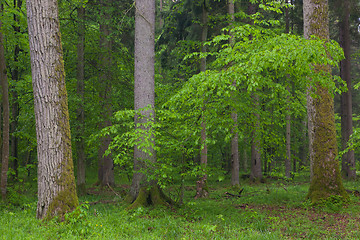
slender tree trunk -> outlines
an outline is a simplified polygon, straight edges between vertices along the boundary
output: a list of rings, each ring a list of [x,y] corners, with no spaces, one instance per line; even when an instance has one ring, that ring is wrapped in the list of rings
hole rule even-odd
[[[291,122],[290,109],[288,106],[288,112],[286,118],[286,150],[285,169],[285,176],[288,178],[292,177],[291,176],[290,172],[291,170]],[[287,8],[285,8],[285,18],[286,24],[285,33],[289,33],[290,29],[289,9]],[[291,94],[290,89],[290,87],[287,88],[289,94]],[[289,97],[288,96],[287,101],[289,105],[290,101]],[[290,82],[290,80],[289,76],[286,77],[288,78]],[[288,0],[286,0],[286,3],[288,3]]]
[[[111,126],[111,122],[110,120],[112,113],[112,109],[110,101],[111,99],[111,72],[110,68],[112,60],[111,61],[112,49],[112,44],[109,38],[110,34],[110,29],[109,25],[110,17],[109,13],[104,12],[102,18],[103,16],[103,21],[100,25],[100,46],[102,50],[100,57],[100,62],[101,66],[100,77],[99,76],[101,86],[100,93],[100,99],[102,108],[101,113],[103,120],[100,124],[100,128]],[[114,169],[113,160],[111,154],[104,156],[105,152],[108,148],[111,142],[111,138],[108,134],[107,136],[102,137],[98,154],[98,179],[99,183],[103,186],[114,185]]]
[[[347,194],[343,186],[337,156],[337,149],[333,99],[328,90],[319,84],[317,84],[315,93],[318,97],[312,98],[308,93],[308,102],[309,122],[312,126],[309,130],[311,152],[310,156],[312,169],[312,176],[308,196],[312,202],[317,202],[332,195],[339,195],[347,198]],[[328,15],[328,0],[304,0],[304,34],[307,39],[310,35],[314,35],[326,40],[329,40]],[[315,71],[326,71],[330,72],[329,66],[316,66]]]
[[[204,114],[203,114],[201,120],[201,143],[202,147],[200,155],[200,165],[204,168],[206,168],[207,164],[207,145],[206,122]],[[208,33],[208,12],[206,4],[205,0],[202,6],[202,11],[201,22],[202,26],[201,43],[202,43],[201,52],[206,53],[207,49],[204,43],[206,42]],[[200,198],[207,197],[209,193],[208,194],[207,181],[207,176],[205,173],[197,182],[197,190],[195,198]],[[202,57],[200,61],[200,71],[205,73],[206,69],[206,57]],[[203,108],[203,113],[205,112],[205,105]]]
[[[18,123],[19,107],[17,90],[14,88],[12,91],[12,102],[11,111],[12,115],[11,128],[11,154],[13,161],[12,167],[15,173],[15,178],[18,178],[18,165],[19,167],[18,158],[18,138],[16,134]],[[12,71],[12,80],[15,82],[19,81],[20,75],[19,69],[17,65],[20,51],[20,47],[18,42],[16,42],[14,52],[14,62],[15,64]],[[14,13],[13,18],[15,23],[13,27],[15,34],[20,34],[20,23],[18,15]],[[22,0],[14,0],[14,8],[20,11],[22,4]]]
[[[235,109],[232,110],[231,117],[232,119],[234,124],[232,132],[233,136],[231,142],[231,185],[239,185],[239,152],[238,133],[237,129],[238,123],[237,125],[238,118],[237,113]],[[235,11],[234,0],[228,0],[228,12],[231,18],[230,25],[235,21],[235,17],[234,15]],[[236,81],[234,81],[233,85],[236,89]],[[231,38],[230,40],[230,44],[233,44],[233,40]]]
[[[71,141],[67,98],[67,94],[65,84],[65,75],[63,58],[57,0],[27,0],[27,12],[29,36],[31,63],[34,98],[34,106],[36,125],[38,162],[38,193],[37,218],[51,218],[56,215],[61,216],[67,212],[74,210],[78,205],[72,158]]]
[[[262,179],[261,155],[260,150],[260,136],[259,125],[260,117],[258,113],[254,113],[255,118],[254,119],[255,123],[254,124],[254,129],[252,130],[251,137],[251,169],[250,178],[257,181]],[[251,15],[256,13],[256,4],[249,3],[248,8],[248,14]],[[255,108],[259,108],[259,97],[258,97],[255,92],[252,96]],[[249,24],[253,24],[252,20]]]
[[[159,11],[159,28],[161,29],[163,26],[162,12],[163,8],[163,0],[160,0]]]
[[[86,163],[85,144],[84,139],[82,135],[84,133],[85,129],[84,98],[84,90],[85,71],[84,66],[85,60],[84,56],[85,40],[85,7],[79,6],[77,10],[78,16],[78,33],[77,56],[77,93],[81,100],[81,101],[77,109],[77,119],[80,126],[78,130],[78,134],[76,143],[77,155],[77,189],[80,194],[84,194],[86,189],[85,190],[86,176]]]
[[[350,4],[349,0],[344,0],[340,2],[341,4],[341,9],[343,9],[341,19],[339,26],[340,34],[340,44],[344,51],[345,59],[341,61],[340,66],[340,74],[342,79],[346,82],[347,88],[347,92],[343,92],[341,95],[341,124],[342,146],[343,149],[346,149],[348,142],[353,131],[352,113],[351,76],[351,63],[350,40]],[[344,154],[342,161],[342,172],[344,177],[350,179],[356,179],[355,159],[354,152],[355,151],[351,150]]]
[[[7,182],[8,176],[7,176],[9,161],[9,130],[10,125],[9,118],[9,105],[8,86],[8,82],[6,70],[6,61],[4,53],[3,37],[2,32],[2,23],[0,20],[0,77],[2,92],[2,96],[3,118],[3,126],[2,149],[1,173],[1,194],[2,200],[6,199],[7,186]],[[3,7],[0,5],[1,12],[3,11]]]

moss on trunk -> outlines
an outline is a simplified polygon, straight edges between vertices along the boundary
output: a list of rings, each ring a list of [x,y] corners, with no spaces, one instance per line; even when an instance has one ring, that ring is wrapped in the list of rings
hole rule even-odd
[[[307,197],[310,198],[313,203],[316,203],[333,195],[343,196],[344,200],[348,198],[348,195],[343,186],[340,170],[339,162],[337,158],[337,152],[338,154],[336,139],[336,133],[334,115],[333,113],[334,109],[333,99],[327,88],[318,85],[316,93],[318,97],[314,101],[315,108],[314,135],[313,149],[314,153],[313,170],[313,176]]]
[[[137,195],[136,199],[133,199],[130,194],[128,194],[125,199],[125,203],[126,202],[131,204],[127,207],[128,210],[135,209],[139,207],[147,206],[154,205],[152,206],[161,205],[165,206],[172,205],[173,201],[165,195],[158,185],[154,184],[150,188],[144,187],[141,188],[138,195]]]

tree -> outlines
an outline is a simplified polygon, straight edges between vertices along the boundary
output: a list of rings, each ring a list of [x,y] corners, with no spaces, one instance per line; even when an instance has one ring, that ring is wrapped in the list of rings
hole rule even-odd
[[[231,140],[231,185],[236,186],[234,185],[239,185],[239,145],[238,141],[239,135],[237,129],[237,124],[238,118],[237,113],[234,108],[231,114],[231,117],[234,123],[234,126],[232,132],[233,136]],[[234,0],[229,0],[228,3],[228,11],[231,19],[230,20],[230,26],[235,20],[235,9]],[[233,85],[236,89],[236,82],[234,79]],[[232,39],[229,40],[230,44],[234,44],[233,43]]]
[[[99,86],[100,90],[99,95],[101,103],[101,109],[102,121],[100,124],[100,128],[111,126],[111,121],[112,109],[110,101],[112,88],[111,84],[112,74],[111,70],[112,58],[112,41],[110,38],[111,31],[110,22],[110,13],[106,11],[108,9],[106,5],[110,5],[112,1],[103,0],[99,2],[102,4],[101,12],[102,11],[100,22],[100,46],[101,52],[99,57],[100,67]],[[105,155],[105,151],[108,149],[111,139],[109,135],[105,135],[100,141],[100,147],[98,151],[98,181],[101,186],[114,185],[114,167],[113,160],[111,154]]]
[[[38,194],[37,217],[47,219],[57,215],[61,216],[67,212],[75,209],[78,205],[78,200],[76,192],[72,156],[67,95],[65,84],[65,77],[58,11],[57,0],[27,0],[27,12],[31,62],[34,97],[34,105],[36,125],[38,163]]]
[[[1,154],[2,158],[1,165],[1,179],[0,177],[1,185],[1,194],[2,200],[6,200],[7,182],[8,176],[7,176],[9,161],[9,134],[10,128],[9,130],[10,125],[9,116],[9,103],[8,86],[8,82],[6,68],[6,61],[4,51],[4,47],[3,43],[4,43],[2,31],[2,23],[0,20],[0,77],[2,93],[3,120],[3,127],[2,131],[3,135],[2,140],[2,149]],[[3,11],[2,3],[0,7],[1,12]]]
[[[205,114],[206,104],[204,103],[202,108],[201,125],[201,135],[200,139],[201,144],[200,159],[200,164],[201,168],[205,169],[208,163],[208,153],[207,138],[206,123],[206,119]],[[201,52],[206,54],[207,49],[205,43],[207,41],[208,31],[208,8],[207,1],[201,1],[202,10],[201,21]],[[195,198],[199,198],[206,197],[209,195],[207,184],[207,174],[204,174],[198,178],[196,189],[196,194]],[[202,57],[200,60],[200,72],[206,72],[206,57]]]
[[[319,83],[315,83],[316,89],[312,88],[309,89],[307,98],[309,130],[310,152],[310,158],[312,173],[311,182],[308,195],[312,202],[318,202],[322,199],[334,195],[338,195],[347,198],[347,194],[343,186],[337,158],[337,149],[333,98],[328,88]],[[309,39],[311,35],[313,35],[328,42],[329,38],[328,15],[328,0],[304,0],[303,11],[304,9],[304,36]],[[316,65],[314,71],[326,73],[330,73],[330,66],[326,65]],[[316,97],[312,97],[315,92]]]
[[[155,120],[155,92],[154,75],[155,47],[155,0],[135,0],[136,9],[135,16],[135,53],[134,92],[135,124],[135,130],[140,134],[134,149],[134,170],[131,187],[126,200],[132,204],[129,208],[134,208],[142,205],[146,205],[149,199],[153,205],[165,203],[163,196],[155,180],[148,179],[147,174],[151,174],[153,169],[153,165],[156,161],[155,142],[154,136],[152,133],[152,125]],[[149,133],[149,138],[145,139],[140,133]],[[147,142],[147,144],[142,143]]]
[[[341,136],[342,148],[346,149],[350,137],[353,132],[352,109],[352,99],[351,90],[352,86],[351,75],[351,55],[350,46],[351,42],[350,35],[350,9],[351,5],[349,0],[339,1],[339,9],[341,9],[340,18],[339,28],[340,32],[340,44],[344,51],[345,59],[340,62],[340,73],[341,77],[346,83],[347,90],[341,94]],[[342,160],[342,170],[344,178],[352,179],[356,178],[355,159],[354,150],[350,150],[344,154]]]
[[[80,103],[77,110],[77,119],[80,125],[76,143],[77,155],[77,188],[79,193],[85,193],[86,174],[86,163],[85,144],[84,137],[81,135],[84,133],[85,129],[84,98],[84,85],[85,76],[84,78],[85,70],[84,66],[85,60],[84,52],[85,44],[85,9],[83,6],[79,6],[77,10],[78,16],[78,34],[77,57],[77,92],[80,98]]]
[[[250,176],[252,180],[261,180],[262,178],[261,158],[260,139],[260,116],[258,112],[255,110],[259,110],[259,97],[257,93],[253,93],[252,96],[255,112],[254,115],[254,122],[253,129],[251,135],[251,171]],[[256,4],[254,4],[250,2],[248,6],[248,15],[252,15],[256,13]],[[253,25],[253,21],[251,20],[250,24]],[[249,37],[252,38],[252,36]]]

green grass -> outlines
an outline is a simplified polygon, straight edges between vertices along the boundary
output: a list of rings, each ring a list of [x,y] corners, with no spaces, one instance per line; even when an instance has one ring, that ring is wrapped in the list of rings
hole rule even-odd
[[[93,189],[93,194],[80,198],[81,202],[97,202],[97,204],[82,206],[80,215],[73,215],[69,214],[64,222],[53,221],[43,222],[36,219],[36,201],[34,193],[28,192],[24,195],[19,195],[23,200],[18,202],[14,205],[0,205],[0,239],[146,239],[360,239],[360,202],[358,197],[352,195],[351,202],[344,206],[339,205],[335,202],[328,202],[322,207],[313,207],[305,199],[309,185],[308,182],[297,180],[293,182],[269,180],[265,183],[253,184],[243,181],[240,188],[244,188],[240,198],[228,196],[226,192],[237,194],[239,188],[232,188],[227,181],[222,182],[210,181],[210,198],[194,200],[195,192],[195,185],[193,181],[188,181],[185,196],[185,204],[180,207],[155,207],[141,208],[130,211],[125,211],[126,205],[121,202],[120,194],[123,190],[119,187],[114,189],[118,195],[111,191],[102,191],[98,189]],[[346,189],[356,189],[358,182],[345,182]],[[111,200],[117,203],[100,203],[105,200]],[[171,191],[175,192],[177,186],[173,186]]]

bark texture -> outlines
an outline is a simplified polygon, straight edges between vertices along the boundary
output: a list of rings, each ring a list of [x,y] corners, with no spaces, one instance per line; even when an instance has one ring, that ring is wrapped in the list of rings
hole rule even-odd
[[[135,69],[134,78],[135,82],[134,89],[134,100],[135,110],[142,109],[151,105],[151,109],[141,112],[145,117],[135,116],[135,127],[147,130],[142,124],[148,121],[154,121],[154,106],[155,102],[154,81],[154,72],[155,54],[154,50],[155,46],[155,0],[136,0],[135,25]],[[135,145],[134,152],[134,172],[131,186],[128,197],[128,201],[135,203],[137,198],[139,197],[139,202],[142,197],[139,193],[148,186],[155,185],[153,183],[148,182],[146,176],[142,171],[151,168],[145,161],[155,162],[156,158],[155,151],[153,148],[147,150],[152,154],[149,154]],[[150,192],[146,192],[147,196]]]
[[[61,215],[76,208],[78,205],[73,167],[70,130],[64,67],[58,13],[58,6],[56,0],[27,0],[27,12],[30,47],[35,116],[36,123],[38,166],[38,193],[37,218],[50,218],[56,215]]]
[[[77,8],[78,20],[78,33],[77,56],[77,93],[81,100],[81,101],[77,109],[77,119],[79,123],[78,133],[77,138],[76,144],[77,154],[77,189],[80,195],[85,193],[86,175],[86,165],[85,142],[82,135],[85,129],[84,97],[85,86],[84,82],[85,78],[85,24],[85,8],[81,6]]]
[[[3,37],[2,32],[2,23],[0,20],[0,76],[2,95],[3,119],[2,124],[3,122],[3,127],[2,131],[3,135],[2,140],[2,149],[1,154],[2,158],[1,165],[1,180],[0,178],[1,184],[0,186],[1,190],[1,194],[2,200],[6,200],[7,187],[7,183],[8,177],[7,175],[9,163],[9,133],[10,129],[9,114],[9,105],[8,86],[8,82],[6,68],[6,61],[4,53]],[[0,7],[0,8],[2,12],[2,7]]]
[[[342,148],[345,149],[347,148],[347,144],[353,131],[352,110],[352,97],[351,90],[352,86],[351,75],[351,55],[350,46],[351,42],[350,37],[350,0],[344,0],[340,2],[340,9],[342,9],[340,22],[339,26],[340,38],[340,44],[343,49],[344,53],[345,59],[341,61],[340,66],[340,74],[342,79],[346,82],[347,88],[347,92],[343,92],[341,95],[341,124]],[[350,179],[355,179],[356,177],[355,160],[354,151],[352,150],[344,154],[342,160],[342,172],[344,177]]]
[[[336,159],[337,153],[336,132],[335,127],[333,98],[327,89],[317,84],[315,94],[319,97],[315,98],[311,98],[310,92],[308,95],[309,126],[309,133],[311,150],[310,155],[312,170],[312,176],[308,196],[314,204],[332,195],[339,195],[347,198],[347,194],[342,183],[338,160]],[[304,0],[304,34],[307,39],[311,34],[327,40],[329,39],[328,16],[328,0]],[[329,66],[316,66],[315,71],[330,71]]]

